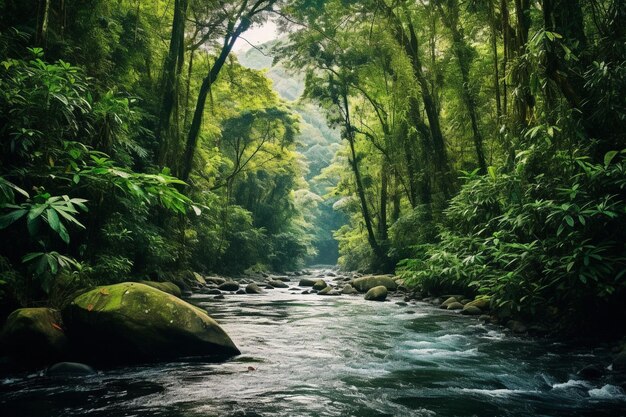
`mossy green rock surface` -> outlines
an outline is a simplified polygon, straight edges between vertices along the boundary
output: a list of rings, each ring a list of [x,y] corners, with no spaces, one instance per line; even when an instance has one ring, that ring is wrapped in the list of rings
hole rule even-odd
[[[320,291],[327,287],[328,285],[324,280],[318,279],[312,287],[315,290]]]
[[[140,281],[140,283],[144,284],[162,291],[180,298],[182,295],[181,289],[175,284],[171,282],[166,282],[144,281]]]
[[[386,287],[382,285],[370,289],[366,294],[365,296],[365,300],[374,301],[383,301],[386,299],[388,292]]]
[[[34,368],[57,361],[64,356],[67,345],[67,339],[63,327],[60,311],[48,308],[23,308],[14,311],[8,317],[0,337],[1,355],[6,355],[16,361],[19,366]]]
[[[68,328],[68,335],[77,349],[76,353],[93,361],[109,363],[123,363],[146,362],[188,356],[232,356],[240,353],[230,338],[223,330],[205,311],[169,294],[143,284],[126,282],[114,285],[99,287],[77,297],[62,313]]]
[[[391,276],[364,276],[366,277],[357,278],[351,281],[350,284],[361,293],[366,292],[375,287],[379,286],[383,286],[389,291],[395,291],[397,288],[397,284]]]

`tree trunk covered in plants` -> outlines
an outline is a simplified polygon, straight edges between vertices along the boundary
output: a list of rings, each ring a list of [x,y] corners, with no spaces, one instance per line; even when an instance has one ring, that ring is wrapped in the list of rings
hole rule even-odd
[[[436,4],[444,24],[448,27],[452,35],[453,49],[458,62],[462,80],[461,94],[469,116],[471,125],[473,140],[480,174],[486,174],[487,170],[487,165],[484,152],[483,137],[478,124],[477,104],[475,95],[471,88],[470,69],[472,59],[471,54],[471,48],[464,36],[458,22],[459,16],[458,3],[451,0],[448,12],[444,11],[440,3]]]
[[[178,101],[180,74],[184,59],[184,46],[185,26],[188,4],[188,0],[175,0],[174,7],[174,14],[168,54],[166,57],[163,69],[162,82],[162,97],[156,136],[159,147],[158,164],[164,167],[175,161],[174,157],[171,153],[178,143],[178,137],[179,133],[177,121],[174,121],[174,128],[172,128],[172,116],[178,106]]]

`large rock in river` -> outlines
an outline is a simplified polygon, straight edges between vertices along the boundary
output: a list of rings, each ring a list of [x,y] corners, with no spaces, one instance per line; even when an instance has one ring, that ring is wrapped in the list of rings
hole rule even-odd
[[[182,295],[181,289],[175,284],[171,282],[166,282],[144,281],[140,281],[140,283],[144,284],[162,291],[180,298]]]
[[[349,283],[361,293],[366,292],[375,287],[379,286],[383,286],[389,291],[395,291],[397,288],[397,284],[391,276],[382,275],[380,276],[367,276],[354,279]]]
[[[376,301],[383,301],[385,300],[388,293],[387,289],[385,286],[381,285],[370,289],[365,295],[365,300]]]
[[[15,361],[18,367],[35,368],[57,361],[64,356],[67,345],[67,339],[63,329],[63,324],[60,311],[48,308],[22,308],[11,313],[7,319],[0,337],[0,356],[5,355]]]
[[[123,363],[144,362],[188,356],[232,356],[240,353],[228,335],[205,311],[169,294],[143,284],[127,282],[108,286],[99,287],[79,296],[63,310],[63,317],[68,327],[68,335],[77,349],[76,353],[97,362],[112,363]]]

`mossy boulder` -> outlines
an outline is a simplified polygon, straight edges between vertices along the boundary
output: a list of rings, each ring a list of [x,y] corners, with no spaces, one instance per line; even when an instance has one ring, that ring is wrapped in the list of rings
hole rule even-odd
[[[341,292],[343,294],[355,294],[359,292],[352,286],[353,285],[348,284],[346,284],[343,288]]]
[[[490,306],[490,299],[488,298],[480,298],[472,301],[471,301],[465,305],[468,306],[473,306],[477,307],[483,311],[485,311],[489,310]]]
[[[140,283],[144,284],[162,291],[180,298],[182,295],[181,289],[175,284],[171,282],[166,282],[144,281],[140,281]]]
[[[464,306],[459,302],[456,302],[456,301],[447,305],[447,310],[459,310],[463,309]]]
[[[349,283],[361,293],[367,292],[374,287],[383,286],[389,291],[395,291],[397,288],[397,284],[392,277],[387,275],[382,275],[378,276],[367,276],[354,279]]]
[[[382,285],[369,289],[365,295],[365,300],[374,301],[383,301],[386,299],[388,292],[387,287],[383,286],[385,285]]]
[[[324,280],[320,279],[318,281],[317,279],[315,283],[312,287],[313,289],[318,291],[322,290],[328,286],[328,285]]]
[[[463,308],[461,312],[461,314],[466,315],[478,316],[482,314],[482,310],[479,308],[475,306],[469,305],[466,304]]]
[[[310,287],[314,286],[317,281],[317,279],[306,278],[302,278],[299,282],[298,286],[299,285],[301,287]]]
[[[246,286],[245,291],[245,293],[250,294],[259,294],[263,293],[263,290],[255,283],[250,283]]]
[[[80,357],[87,358],[87,362],[122,363],[148,362],[188,356],[232,356],[240,353],[228,335],[205,311],[169,294],[141,283],[127,282],[113,285],[98,287],[79,296],[63,310],[63,317],[68,327],[68,335],[77,349],[75,353]]]
[[[275,288],[287,288],[290,286],[284,282],[280,280],[277,280],[273,279],[275,280],[270,280],[269,279],[268,284]]]
[[[223,291],[235,291],[239,290],[240,287],[238,283],[233,281],[228,281],[219,285],[218,288],[219,289]]]
[[[8,356],[18,367],[35,368],[57,361],[65,356],[68,343],[63,327],[61,313],[57,310],[46,308],[22,308],[11,313],[7,319],[0,337],[0,355]]]
[[[440,304],[440,308],[443,309],[447,309],[450,304],[454,303],[458,303],[458,299],[457,298],[452,296],[453,297],[449,297],[444,301]]]

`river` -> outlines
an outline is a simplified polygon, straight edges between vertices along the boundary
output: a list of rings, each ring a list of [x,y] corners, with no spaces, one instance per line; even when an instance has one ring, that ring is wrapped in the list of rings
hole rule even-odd
[[[62,380],[46,378],[39,373],[0,379],[0,413],[3,417],[58,416],[165,416],[177,417],[216,416],[603,416],[626,415],[626,394],[612,380],[582,381],[575,373],[589,363],[610,363],[607,349],[576,348],[558,342],[513,336],[500,327],[490,325],[419,302],[404,305],[399,297],[383,303],[366,301],[360,296],[322,296],[275,288],[261,295],[228,295],[220,301],[209,295],[195,294],[189,300],[206,309],[232,337],[243,354],[223,363],[188,361],[105,370],[92,377]]]

